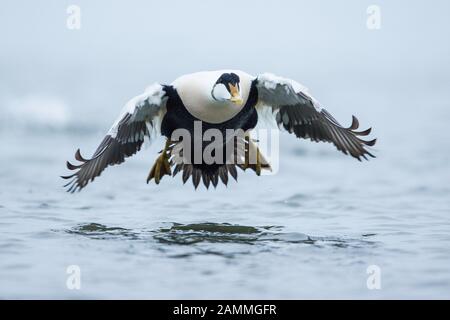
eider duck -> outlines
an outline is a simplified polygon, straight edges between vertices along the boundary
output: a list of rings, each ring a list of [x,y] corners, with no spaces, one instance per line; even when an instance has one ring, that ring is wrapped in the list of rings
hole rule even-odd
[[[195,73],[181,76],[169,85],[156,83],[147,88],[145,92],[129,101],[90,159],[83,158],[78,148],[74,158],[80,162],[77,166],[67,161],[67,168],[76,172],[62,178],[71,180],[65,186],[70,193],[80,190],[102,173],[106,167],[121,163],[141,149],[144,139],[154,138],[160,134],[166,138],[165,145],[150,171],[146,182],[154,180],[157,185],[166,174],[174,176],[181,171],[184,184],[190,177],[196,189],[202,180],[207,189],[212,184],[215,188],[220,180],[227,186],[229,174],[237,181],[237,167],[243,170],[250,169],[260,176],[262,170],[271,170],[270,164],[260,152],[257,142],[250,137],[250,133],[264,113],[278,124],[279,128],[295,134],[299,138],[333,143],[338,150],[359,160],[375,156],[366,149],[374,145],[377,139],[367,141],[359,138],[370,134],[372,128],[362,131],[355,131],[359,126],[357,118],[353,116],[351,126],[344,127],[312,97],[304,86],[292,80],[265,73],[255,77],[238,70],[222,70]],[[207,139],[195,133],[199,127],[201,134],[212,130],[215,134]],[[209,159],[202,158],[208,149],[210,155]]]

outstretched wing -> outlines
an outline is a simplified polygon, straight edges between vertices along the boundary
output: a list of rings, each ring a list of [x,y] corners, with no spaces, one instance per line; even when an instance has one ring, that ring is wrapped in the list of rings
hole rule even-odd
[[[376,157],[365,148],[368,146],[372,146],[376,143],[376,139],[369,141],[362,140],[359,136],[366,136],[370,134],[372,128],[362,131],[356,131],[360,125],[357,118],[353,115],[352,124],[348,127],[343,127],[308,93],[307,89],[298,83],[292,80],[279,77],[269,74],[261,74],[254,80],[258,91],[258,99],[257,110],[262,111],[267,108],[270,108],[269,116],[274,117],[279,127],[282,127],[289,132],[294,134],[299,138],[309,139],[316,142],[320,141],[333,143],[341,152],[350,155],[359,160],[363,158],[367,160],[367,156]]]
[[[150,138],[150,129],[160,126],[160,121],[167,110],[165,106],[167,100],[166,93],[163,86],[156,84],[151,86],[142,94],[130,100],[126,105],[121,114],[96,150],[91,159],[85,159],[81,154],[79,148],[75,154],[75,159],[82,163],[75,165],[67,161],[67,168],[71,170],[77,170],[74,174],[61,177],[70,180],[65,186],[68,192],[74,192],[83,188],[91,181],[101,174],[106,167],[124,162],[126,158],[131,156],[141,149],[145,137]]]

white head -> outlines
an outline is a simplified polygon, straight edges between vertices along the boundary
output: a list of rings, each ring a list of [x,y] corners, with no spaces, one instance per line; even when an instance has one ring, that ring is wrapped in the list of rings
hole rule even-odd
[[[189,74],[181,76],[172,83],[187,110],[195,117],[203,121],[211,123],[220,123],[230,119],[240,112],[247,102],[254,77],[240,70],[218,70],[216,71],[206,71]]]
[[[239,106],[242,105],[243,101],[240,91],[240,79],[238,75],[232,72],[230,73],[223,73],[218,79],[214,85],[211,91],[211,95],[214,100],[222,102],[231,102]]]

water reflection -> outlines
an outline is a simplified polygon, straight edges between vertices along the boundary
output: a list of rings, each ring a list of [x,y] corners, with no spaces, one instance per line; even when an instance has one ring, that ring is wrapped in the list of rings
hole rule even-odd
[[[321,236],[311,236],[297,232],[285,232],[281,226],[249,226],[226,223],[217,223],[205,222],[203,223],[190,224],[170,223],[170,227],[161,227],[153,230],[149,229],[132,230],[120,227],[110,227],[97,223],[82,224],[65,231],[70,234],[85,236],[94,239],[99,239],[103,240],[114,239],[156,241],[163,245],[177,245],[181,246],[201,244],[207,244],[215,250],[209,250],[203,253],[209,253],[220,254],[221,244],[257,245],[269,247],[272,244],[295,244],[312,245],[316,247],[328,247],[345,248],[350,247],[354,248],[361,247],[374,246],[378,243],[367,239],[377,234],[366,234],[362,235],[358,238],[345,238]]]

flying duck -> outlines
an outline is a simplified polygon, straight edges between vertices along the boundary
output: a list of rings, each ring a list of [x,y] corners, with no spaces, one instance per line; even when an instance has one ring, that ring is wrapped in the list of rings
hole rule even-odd
[[[370,134],[372,128],[362,131],[356,131],[360,125],[354,115],[350,127],[344,127],[312,97],[304,86],[292,80],[265,73],[255,77],[238,70],[222,70],[193,73],[181,76],[169,85],[156,83],[147,88],[144,93],[133,98],[125,105],[124,109],[90,159],[83,158],[78,148],[74,158],[80,162],[77,166],[67,161],[67,168],[76,172],[62,178],[70,180],[65,186],[69,192],[79,191],[101,174],[106,167],[120,163],[140,150],[145,139],[152,139],[159,135],[166,137],[166,142],[149,173],[147,183],[153,179],[157,185],[166,174],[174,176],[181,171],[184,184],[191,177],[196,189],[202,180],[207,189],[212,184],[215,188],[220,180],[227,186],[229,174],[237,181],[237,167],[242,170],[251,169],[259,176],[262,170],[271,170],[270,164],[259,150],[257,142],[250,138],[250,134],[264,114],[277,123],[279,128],[295,134],[299,138],[333,143],[338,150],[359,160],[375,156],[367,150],[367,146],[373,146],[377,140],[366,141],[359,138]],[[214,139],[199,138],[196,131],[199,127],[203,133],[209,130],[222,136],[213,135]],[[200,157],[210,148],[210,159]]]

